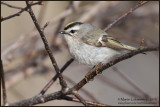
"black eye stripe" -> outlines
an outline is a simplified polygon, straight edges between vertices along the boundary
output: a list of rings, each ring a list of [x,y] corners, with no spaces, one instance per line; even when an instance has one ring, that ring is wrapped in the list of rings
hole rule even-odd
[[[80,25],[84,23],[79,22],[75,22],[73,23],[72,23],[68,25],[65,25],[67,26],[63,29],[66,30],[76,25]]]
[[[74,33],[76,32],[76,30],[72,30],[69,32]]]

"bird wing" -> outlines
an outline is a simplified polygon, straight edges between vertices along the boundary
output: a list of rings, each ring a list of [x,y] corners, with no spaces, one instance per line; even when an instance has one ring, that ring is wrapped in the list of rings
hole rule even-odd
[[[88,35],[81,38],[84,43],[94,46],[99,47],[107,47],[117,50],[123,49],[126,50],[136,50],[137,48],[123,44],[114,38],[110,36],[109,36],[106,34],[102,34],[101,36],[93,35]],[[95,34],[97,33],[93,33],[91,34]],[[100,35],[99,33],[98,35]]]

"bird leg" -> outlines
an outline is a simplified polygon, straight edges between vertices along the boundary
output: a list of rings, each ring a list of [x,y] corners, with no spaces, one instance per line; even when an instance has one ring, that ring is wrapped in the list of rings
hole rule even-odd
[[[94,65],[91,70],[85,75],[85,79],[87,83],[88,82],[88,78],[87,80],[88,76],[91,74],[92,69],[96,68],[95,67]]]
[[[97,74],[101,73],[97,70],[104,65],[101,61],[95,68],[96,74]]]
[[[101,73],[97,70],[102,66],[103,66],[103,63],[102,62],[98,64],[99,65],[93,66],[93,67],[85,76],[86,83],[87,81],[88,83],[88,79],[87,79],[89,75],[90,75],[92,70],[95,69],[96,73],[97,74]]]

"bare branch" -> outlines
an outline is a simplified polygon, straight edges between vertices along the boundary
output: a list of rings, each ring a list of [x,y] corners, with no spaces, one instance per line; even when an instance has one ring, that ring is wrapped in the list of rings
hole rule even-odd
[[[108,106],[110,105],[104,104],[103,104],[95,102],[85,100],[85,101],[88,105],[99,106]],[[65,96],[61,98],[64,99],[68,101],[80,102],[78,99],[67,96]]]
[[[56,74],[46,85],[41,91],[39,94],[40,95],[44,95],[45,93],[53,83],[57,80],[58,76],[58,74]],[[66,62],[64,66],[60,69],[60,73],[64,73],[63,72],[74,60],[72,57],[70,60]]]
[[[42,39],[46,50],[51,60],[52,64],[55,69],[56,73],[58,74],[60,83],[62,87],[62,91],[66,91],[65,90],[67,87],[67,85],[64,79],[63,80],[63,76],[61,74],[58,66],[52,52],[50,48],[49,47],[48,42],[42,30],[41,29],[40,25],[39,25],[35,16],[31,8],[31,6],[27,0],[26,2],[28,9],[28,11],[36,27],[40,34],[41,38]]]
[[[138,2],[138,3],[134,8],[130,8],[130,10],[126,12],[116,19],[105,28],[104,31],[108,31],[111,27],[124,18],[130,14],[135,10],[145,4],[149,2],[150,1],[146,1],[142,2]]]
[[[24,8],[16,6],[15,6],[1,1],[1,4],[5,5],[11,8],[18,9],[22,10]]]
[[[43,95],[49,88],[56,80],[58,77],[57,73],[47,84],[42,90],[39,94],[39,95]],[[65,17],[62,18],[62,20],[61,18],[58,26],[54,34],[55,35],[55,39],[53,40],[55,40],[58,33],[64,21]],[[62,68],[60,71],[61,73],[72,63],[74,59],[71,58],[67,63],[66,61],[66,63]],[[73,2],[72,0],[68,6],[67,6],[66,10],[70,8],[72,8],[73,12],[74,11],[76,10],[74,4],[73,6]]]
[[[4,92],[2,93],[3,95],[3,105],[6,105],[7,103],[7,97],[6,93],[5,80],[3,67],[2,60],[0,60],[1,74],[2,90]]]
[[[91,100],[98,102],[98,98],[97,100],[96,96],[93,95],[95,94],[93,94],[89,91],[84,88],[82,88],[81,91],[82,92]],[[77,83],[73,81],[70,77],[64,76],[65,80],[72,84],[73,85],[75,85]]]
[[[57,99],[61,97],[63,95],[61,91],[57,91],[59,92],[56,92],[49,94],[41,96],[37,96],[24,100],[14,103],[8,105],[10,106],[29,106],[43,103],[53,100]]]
[[[76,92],[73,92],[75,93],[71,93],[78,99],[79,99],[79,100],[83,105],[88,106],[88,105],[82,97]]]
[[[30,35],[21,36],[19,40],[16,41],[18,42],[13,43],[11,46],[4,50],[4,52],[2,52],[2,57],[3,55],[2,59],[3,57],[4,64],[8,64],[9,60],[8,60],[11,53],[15,53],[14,52],[18,50],[16,49],[22,49],[22,46],[24,46],[26,42],[26,39],[29,39],[29,41],[33,39],[36,35],[36,37],[40,36],[37,34],[39,33],[35,31],[30,34],[32,35],[28,34]],[[66,10],[59,15],[54,18],[50,21],[49,20],[51,26],[53,23],[57,23],[58,22],[62,19],[66,17],[74,12],[72,8],[70,8]],[[79,11],[83,9],[78,9],[79,3],[80,5],[80,1],[74,1],[73,4],[76,11]],[[51,36],[53,37],[49,40],[55,40],[56,38],[55,36]],[[60,39],[58,39],[62,42],[58,43],[58,46],[62,45],[63,43]],[[37,3],[34,3],[30,5],[36,4]],[[52,43],[54,43],[53,41]],[[57,31],[58,33],[58,30]]]
[[[27,11],[28,7],[24,7],[26,8],[23,8],[18,12],[14,14],[10,15],[6,17],[1,17],[1,22],[12,18],[16,16],[20,16],[22,12]],[[42,1],[38,1],[38,2],[33,3],[29,6],[39,5],[42,5]]]

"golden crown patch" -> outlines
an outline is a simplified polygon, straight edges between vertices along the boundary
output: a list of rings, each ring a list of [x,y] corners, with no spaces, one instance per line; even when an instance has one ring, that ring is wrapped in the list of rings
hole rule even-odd
[[[83,23],[80,22],[72,22],[68,23],[65,27],[64,30],[68,30],[67,29],[72,27],[78,24],[79,24],[79,25]]]

